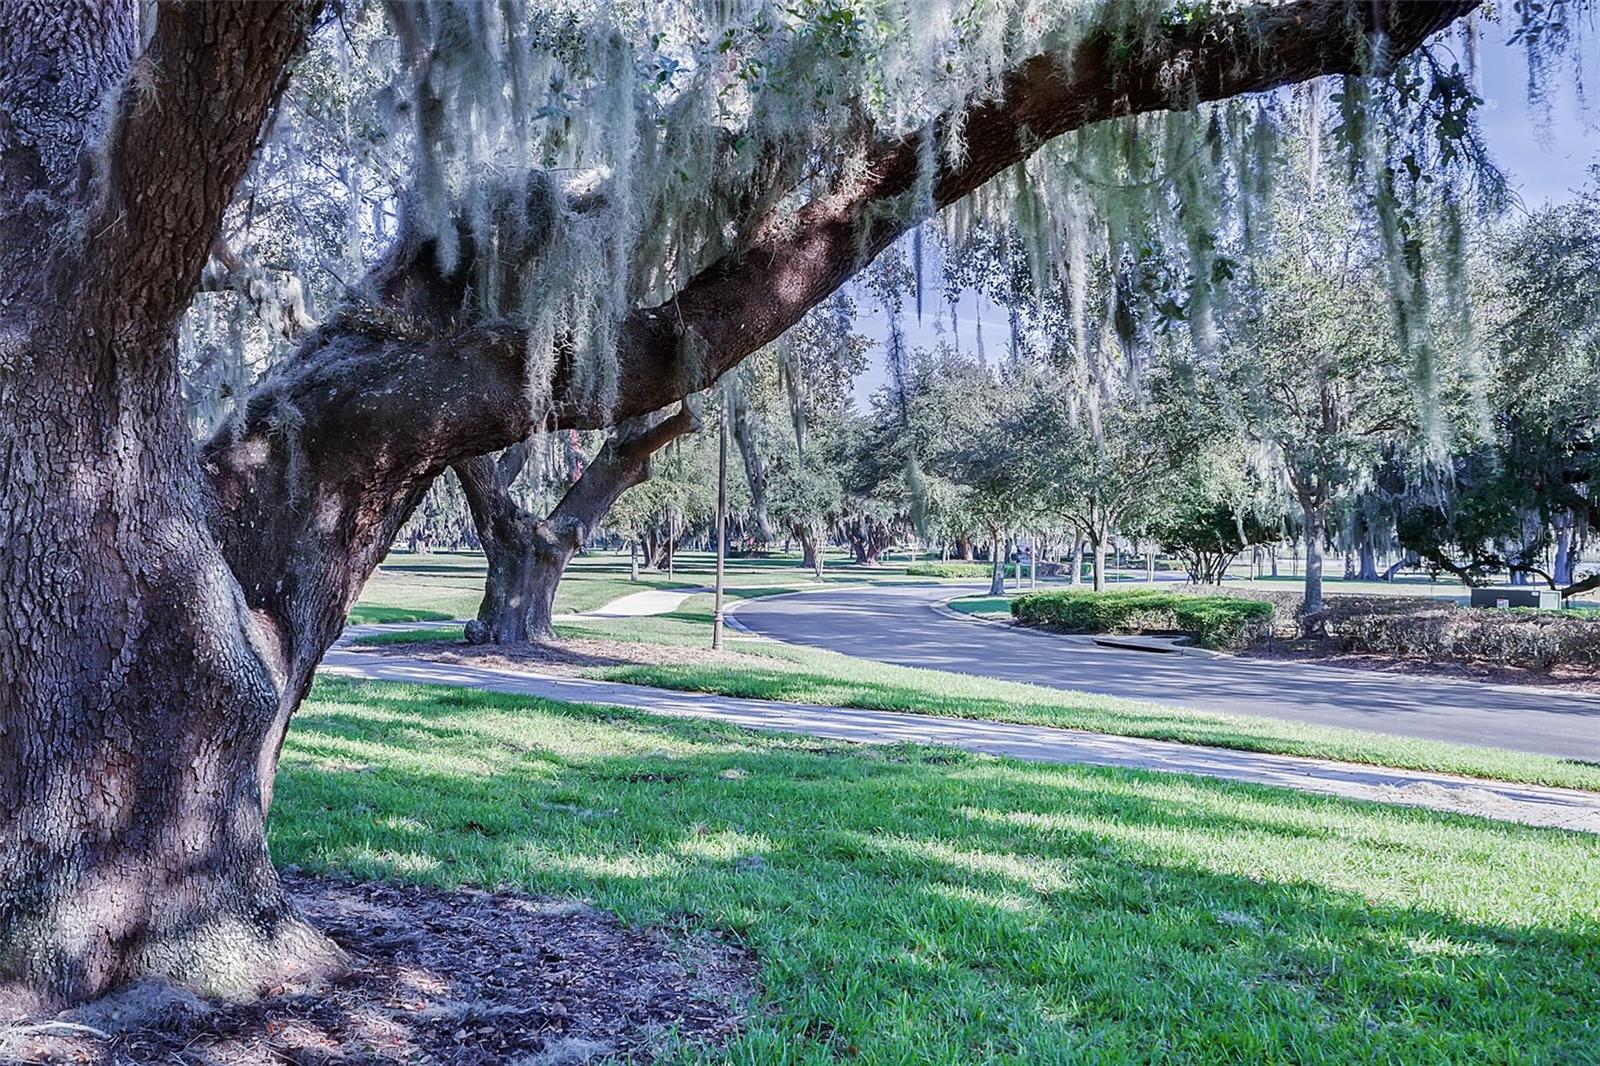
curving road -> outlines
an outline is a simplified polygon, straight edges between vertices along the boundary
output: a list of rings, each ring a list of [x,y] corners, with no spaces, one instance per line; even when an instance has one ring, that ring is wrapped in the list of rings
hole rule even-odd
[[[934,609],[936,604],[963,591],[947,584],[843,589],[745,600],[738,606],[737,623],[758,635],[905,666],[931,668],[1209,710],[1600,761],[1600,697],[1546,689],[1399,675],[1323,666],[1227,658],[1208,658],[1101,647],[1078,638],[1021,630],[954,617]]]

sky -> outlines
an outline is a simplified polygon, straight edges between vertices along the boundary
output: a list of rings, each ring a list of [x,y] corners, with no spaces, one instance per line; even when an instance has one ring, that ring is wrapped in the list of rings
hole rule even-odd
[[[1479,76],[1484,105],[1479,111],[1479,125],[1493,155],[1528,210],[1571,199],[1574,190],[1584,183],[1589,164],[1600,161],[1600,104],[1591,103],[1586,112],[1580,103],[1570,63],[1564,63],[1550,71],[1548,123],[1527,100],[1527,62],[1522,46],[1507,43],[1505,26],[1485,25],[1479,47]],[[976,351],[981,330],[983,348],[992,356],[1005,350],[1009,327],[1004,309],[968,290],[958,302],[957,342],[964,351]],[[877,344],[853,389],[858,405],[865,407],[868,400],[886,381],[883,343],[888,331],[887,319],[868,296],[857,293],[857,327]],[[927,287],[921,321],[908,301],[901,324],[911,347],[929,347],[950,337],[950,314],[936,283]],[[1585,54],[1586,74],[1600,73],[1600,55]],[[1600,81],[1586,79],[1593,92],[1600,92]],[[1449,46],[1459,54],[1460,42],[1451,39]],[[1586,52],[1594,54],[1597,46],[1590,42]]]

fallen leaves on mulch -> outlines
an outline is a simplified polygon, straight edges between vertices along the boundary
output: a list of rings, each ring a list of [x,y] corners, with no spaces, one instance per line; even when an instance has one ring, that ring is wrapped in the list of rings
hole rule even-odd
[[[351,954],[351,971],[316,990],[277,990],[246,1004],[204,1000],[166,984],[146,982],[120,994],[116,1010],[95,1005],[57,1019],[0,1028],[0,1062],[184,1066],[429,1064],[551,1066],[596,1061],[647,1062],[681,1045],[721,1045],[740,1030],[755,992],[756,961],[749,953],[705,932],[676,937],[661,929],[628,929],[611,915],[578,903],[544,900],[509,891],[454,890],[313,877],[289,871],[284,880],[303,915]],[[105,1017],[126,1019],[108,1033]]]
[[[1334,641],[1319,639],[1275,640],[1274,642],[1233,652],[1238,657],[1300,662],[1388,673],[1467,680],[1485,683],[1535,686],[1573,692],[1600,692],[1600,678],[1590,669],[1573,666],[1560,666],[1545,670],[1503,666],[1473,662],[1445,662],[1339,651]]]

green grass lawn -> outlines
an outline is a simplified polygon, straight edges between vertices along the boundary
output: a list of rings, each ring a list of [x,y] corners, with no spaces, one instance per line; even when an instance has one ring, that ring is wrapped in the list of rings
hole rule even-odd
[[[1007,619],[1011,617],[1010,604],[1012,597],[1008,596],[975,596],[958,598],[947,602],[946,606],[954,611],[983,618],[1000,619]]]
[[[348,622],[352,624],[395,623],[450,620],[457,617],[456,613],[420,608],[366,603],[358,602],[351,610],[348,616]]]
[[[447,552],[416,554],[398,550],[391,553],[368,580],[350,617],[356,623],[442,620],[475,617],[482,595],[487,566],[480,552]],[[630,581],[627,555],[598,552],[572,559],[559,586],[554,605],[557,614],[592,611],[624,595],[654,588],[686,588],[711,585],[715,575],[715,556],[704,552],[680,552],[672,577],[663,572],[642,570],[638,582]],[[798,556],[780,556],[729,560],[725,577],[727,587],[772,586],[798,588],[819,585],[811,570],[800,566]],[[904,563],[874,568],[849,566],[842,555],[829,560],[821,584],[907,582]]]
[[[519,888],[589,899],[633,922],[721,930],[739,937],[761,960],[762,1003],[726,1060],[739,1063],[1222,1062],[1595,1062],[1600,1039],[1600,838],[1176,776],[1025,764],[917,747],[865,748],[448,689],[321,681],[288,735],[270,830],[276,860],[343,875]]]

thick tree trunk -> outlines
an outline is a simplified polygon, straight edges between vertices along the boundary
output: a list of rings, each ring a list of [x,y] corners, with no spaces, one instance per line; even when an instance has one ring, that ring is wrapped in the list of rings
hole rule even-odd
[[[1573,562],[1572,558],[1573,526],[1569,524],[1557,530],[1557,542],[1552,575],[1554,583],[1558,586],[1566,586],[1572,584]]]
[[[973,545],[970,537],[964,534],[956,537],[956,542],[958,549],[958,557],[961,561],[965,561],[969,562],[973,561]]]
[[[1106,544],[1104,535],[1097,534],[1090,537],[1092,552],[1092,587],[1095,592],[1104,592],[1106,588]]]
[[[274,4],[165,11],[143,60],[143,92],[121,93],[140,46],[135,10],[50,4],[8,9],[0,46],[0,380],[0,950],[0,981],[21,986],[10,1005],[47,1008],[92,997],[134,977],[160,974],[206,989],[245,995],[283,974],[336,962],[339,952],[292,914],[267,855],[263,825],[286,705],[297,702],[309,675],[284,660],[270,620],[257,614],[212,527],[215,501],[195,454],[179,380],[172,325],[194,291],[220,217],[279,89],[278,69],[302,46],[312,11]],[[202,100],[230,122],[184,124],[167,116]],[[85,179],[112,157],[117,166],[96,185]]]
[[[1076,586],[1082,584],[1082,569],[1085,541],[1084,537],[1081,533],[1076,535],[1071,554],[1071,567],[1070,584]]]
[[[1376,551],[1373,546],[1370,531],[1363,528],[1363,534],[1359,546],[1359,560],[1358,579],[1364,581],[1376,581],[1380,577],[1377,567]]]
[[[823,569],[822,554],[819,542],[821,538],[817,530],[802,524],[796,524],[793,528],[793,534],[802,547],[802,567],[810,569],[820,576]]]
[[[625,490],[649,478],[651,456],[665,444],[699,426],[688,405],[671,415],[639,417],[623,424],[568,489],[549,516],[539,520],[512,497],[510,487],[522,466],[524,445],[513,447],[498,463],[483,455],[455,464],[488,562],[488,575],[477,618],[466,626],[466,639],[472,643],[506,644],[553,640],[554,599],[567,564]]]

